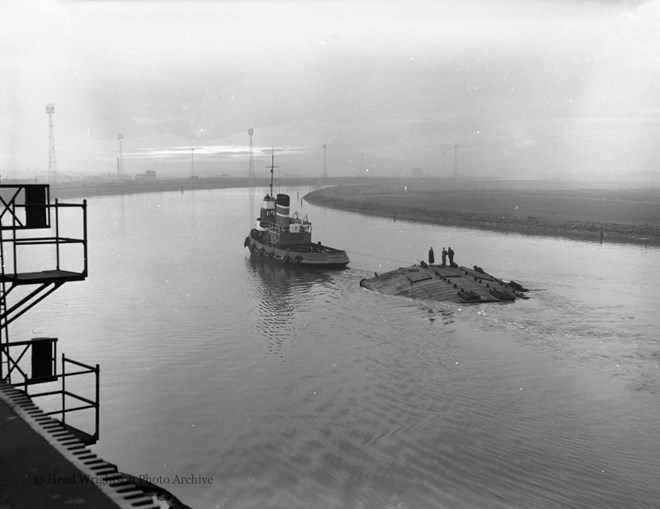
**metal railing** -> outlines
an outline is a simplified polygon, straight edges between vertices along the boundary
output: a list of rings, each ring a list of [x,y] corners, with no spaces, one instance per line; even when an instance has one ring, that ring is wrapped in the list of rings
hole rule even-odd
[[[57,353],[57,338],[52,338],[49,342],[52,347],[52,357],[49,353],[49,365],[45,370],[42,363],[41,371],[46,373],[37,377],[33,372],[30,377],[23,368],[19,364],[25,355],[35,344],[35,340],[11,342],[3,342],[0,346],[0,354],[3,358],[3,363],[7,363],[7,373],[0,373],[0,376],[10,384],[14,386],[24,386],[24,390],[27,394],[27,386],[32,384],[51,382],[56,380],[56,367],[54,363]],[[12,383],[12,374],[15,370],[22,378],[22,382]],[[13,355],[10,351],[11,347],[24,347],[20,353]],[[33,362],[33,370],[35,369]],[[34,350],[32,352],[34,356]]]
[[[34,338],[30,341],[10,342],[8,325],[21,316],[66,282],[86,279],[88,272],[87,222],[87,203],[84,199],[82,204],[50,203],[50,187],[46,184],[18,184],[14,185],[0,185],[0,379],[6,380],[10,385],[23,388],[24,392],[32,398],[61,397],[59,410],[45,412],[45,415],[59,415],[62,423],[88,443],[95,443],[99,436],[99,365],[92,366],[61,356],[61,373],[57,375],[57,338]],[[19,272],[19,246],[55,246],[55,269],[50,265],[44,270]],[[63,235],[60,226],[60,211],[64,209],[80,209],[82,216],[82,233],[79,228],[72,237]],[[85,397],[67,388],[67,382],[72,376],[93,374],[95,378],[94,397]],[[91,435],[65,423],[68,414],[86,410],[94,410],[94,431]],[[82,271],[80,271],[80,257],[77,258],[78,271],[64,270],[62,266],[61,245],[77,244],[82,246]],[[50,383],[57,384],[61,386],[55,390],[29,394],[28,389],[36,384]],[[14,288],[21,285],[28,285],[29,290],[18,296],[11,305],[7,298]],[[30,374],[20,365],[29,349],[32,354],[32,367]],[[14,347],[22,347],[21,351],[15,354]],[[21,379],[14,384],[12,378]],[[72,399],[77,402],[73,405],[69,404]],[[35,229],[43,232],[34,234]],[[66,369],[75,366],[74,371]]]
[[[19,246],[36,245],[55,245],[56,270],[61,270],[61,245],[70,244],[81,244],[83,250],[82,257],[83,267],[81,275],[86,277],[88,273],[87,208],[86,200],[79,204],[61,203],[56,199],[54,204],[48,203],[44,205],[46,210],[54,209],[54,225],[50,225],[50,220],[45,228],[50,229],[54,227],[54,236],[38,236],[18,237],[17,232],[26,229],[17,217],[14,209],[11,214],[12,220],[12,225],[3,225],[0,229],[0,256],[5,262],[4,243],[11,243],[11,257],[12,267],[7,267],[4,262],[1,269],[3,277],[7,272],[15,274],[19,273],[17,250]],[[82,238],[64,237],[60,235],[60,210],[65,208],[72,209],[81,209],[82,215]],[[1,230],[9,230],[9,236],[2,235]],[[25,205],[14,205],[15,208],[25,207]],[[10,205],[5,205],[9,209]]]
[[[66,417],[68,413],[92,409],[94,412],[94,430],[93,434],[82,432],[89,436],[88,443],[95,443],[99,439],[100,397],[100,366],[97,364],[93,366],[67,358],[62,353],[62,373],[54,376],[62,381],[60,390],[29,394],[30,398],[61,395],[61,409],[43,413],[46,415],[61,415],[60,421],[66,426]],[[94,388],[94,399],[87,398],[66,389],[66,381],[68,377],[81,375],[94,374],[95,379]],[[85,404],[75,407],[67,407],[67,396]],[[82,370],[71,372],[66,371],[67,363],[83,369]]]
[[[19,364],[26,354],[34,345],[34,340],[0,344],[0,353],[8,359],[9,369],[4,378],[11,386],[21,389],[31,398],[60,397],[60,409],[44,412],[44,415],[59,415],[62,423],[82,435],[86,443],[95,443],[99,437],[100,399],[100,365],[93,366],[68,358],[62,353],[61,358],[61,373],[57,374],[54,366],[53,372],[48,372],[43,376],[30,376]],[[67,382],[71,377],[94,374],[94,398],[89,398],[67,389]],[[73,412],[78,412],[85,410],[93,410],[94,416],[94,433],[89,433],[66,424],[67,415]],[[37,384],[59,382],[61,386],[57,389],[41,392],[30,392],[29,388]],[[12,357],[9,351],[10,347],[24,347],[17,356]],[[15,376],[20,375],[21,380],[12,382],[12,374],[15,370]],[[81,404],[77,406],[70,406],[71,398]],[[67,371],[67,366],[75,366],[74,371]],[[56,355],[56,347],[54,346],[53,362]],[[56,345],[56,341],[52,343]]]

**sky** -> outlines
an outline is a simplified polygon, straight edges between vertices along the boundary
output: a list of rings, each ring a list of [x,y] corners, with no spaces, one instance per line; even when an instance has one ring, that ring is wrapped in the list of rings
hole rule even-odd
[[[307,1],[169,0],[4,0],[0,7],[0,176],[29,178],[47,175],[49,163],[49,130],[46,103],[55,104],[53,119],[58,174],[116,175],[119,132],[123,137],[124,168],[127,175],[154,169],[162,176],[190,175],[193,157],[197,175],[248,175],[249,131],[252,127],[256,173],[264,171],[273,147],[282,174],[320,175],[326,163],[329,175],[409,176],[418,167],[427,175],[514,178],[639,179],[659,181],[660,166],[660,1],[524,0],[313,0]]]

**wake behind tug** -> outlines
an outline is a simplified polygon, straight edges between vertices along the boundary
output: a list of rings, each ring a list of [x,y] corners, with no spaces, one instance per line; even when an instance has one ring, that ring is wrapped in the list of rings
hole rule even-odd
[[[245,239],[244,244],[250,251],[252,256],[283,263],[288,263],[303,267],[324,268],[344,268],[349,263],[349,259],[345,251],[324,245],[319,242],[313,244],[311,236],[312,225],[306,216],[302,219],[296,212],[290,217],[289,213],[290,205],[290,197],[286,194],[278,194],[275,199],[272,190],[273,184],[274,156],[270,167],[271,175],[270,194],[265,195],[258,220],[260,228],[253,228]]]

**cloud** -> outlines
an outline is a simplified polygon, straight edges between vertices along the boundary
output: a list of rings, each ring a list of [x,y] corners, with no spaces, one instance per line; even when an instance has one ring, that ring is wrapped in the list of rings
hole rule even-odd
[[[161,158],[182,157],[191,158],[191,156],[198,157],[212,156],[222,158],[232,158],[237,157],[244,158],[250,155],[250,146],[209,146],[199,145],[197,146],[184,146],[152,148],[145,148],[135,152],[124,153],[125,157],[140,158]],[[281,155],[286,155],[299,154],[307,151],[309,147],[265,147],[253,146],[252,151],[253,155],[270,155],[273,151]]]
[[[8,79],[0,82],[0,165],[18,173],[47,165],[47,121],[44,103],[56,103],[55,130],[59,163],[74,171],[113,171],[117,133],[123,133],[126,154],[143,154],[141,147],[152,147],[150,159],[186,147],[208,147],[209,156],[240,158],[246,154],[233,148],[247,145],[247,127],[255,127],[255,143],[304,148],[285,152],[302,169],[315,167],[321,145],[326,144],[339,171],[353,172],[362,152],[378,158],[380,171],[405,171],[407,167],[435,168],[442,175],[442,160],[456,143],[464,152],[463,171],[484,175],[500,167],[526,167],[533,176],[555,169],[598,175],[605,164],[613,172],[634,151],[643,154],[632,159],[635,172],[648,171],[659,154],[648,140],[657,133],[659,104],[658,42],[659,3],[524,0],[384,1],[256,2],[30,1],[13,3],[0,24],[0,61]],[[622,146],[615,159],[602,158],[602,144]]]

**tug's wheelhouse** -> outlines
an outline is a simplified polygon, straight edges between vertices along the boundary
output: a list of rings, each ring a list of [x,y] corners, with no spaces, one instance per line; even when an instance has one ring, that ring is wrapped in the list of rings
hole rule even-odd
[[[260,226],[265,228],[269,223],[275,223],[275,217],[276,199],[270,195],[268,193],[264,198],[260,211],[260,215],[259,220]]]

